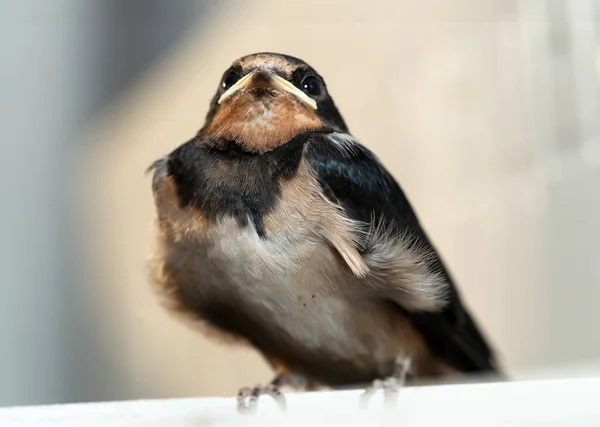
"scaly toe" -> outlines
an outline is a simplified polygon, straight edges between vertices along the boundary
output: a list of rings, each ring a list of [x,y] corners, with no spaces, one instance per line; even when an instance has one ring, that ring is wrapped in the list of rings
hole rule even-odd
[[[239,413],[248,414],[252,414],[256,413],[258,405],[258,399],[263,395],[269,395],[275,400],[279,408],[282,412],[286,411],[286,402],[285,398],[275,385],[271,384],[264,387],[259,384],[252,388],[248,387],[241,388],[238,393],[237,400],[237,408]]]

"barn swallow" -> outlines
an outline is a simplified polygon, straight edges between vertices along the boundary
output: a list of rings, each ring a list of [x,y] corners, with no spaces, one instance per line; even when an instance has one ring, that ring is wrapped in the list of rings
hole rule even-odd
[[[251,345],[261,353],[277,373],[274,380],[264,387],[243,388],[238,396],[240,408],[254,407],[258,396],[269,393],[285,405],[279,387],[290,386],[306,390],[370,385],[365,397],[380,387],[392,395],[405,379],[438,378],[459,374],[499,372],[492,349],[466,308],[451,277],[400,186],[374,154],[353,137],[318,72],[302,60],[282,54],[260,53],[239,58],[225,71],[201,129],[192,138],[153,164],[153,191],[158,221],[158,249],[153,265],[153,281],[164,296],[166,306],[207,331]]]

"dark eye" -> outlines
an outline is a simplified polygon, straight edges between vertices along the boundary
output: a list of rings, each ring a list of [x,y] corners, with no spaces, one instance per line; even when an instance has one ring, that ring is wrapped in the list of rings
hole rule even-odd
[[[234,70],[230,70],[225,73],[225,74],[222,81],[222,88],[226,90],[227,89],[232,86],[239,80],[240,76],[238,72]]]
[[[300,86],[303,92],[312,97],[317,97],[321,95],[324,91],[323,83],[322,83],[321,79],[314,75],[307,75],[302,81]]]

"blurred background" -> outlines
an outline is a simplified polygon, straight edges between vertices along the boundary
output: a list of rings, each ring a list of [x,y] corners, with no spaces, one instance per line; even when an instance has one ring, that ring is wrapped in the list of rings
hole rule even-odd
[[[34,0],[0,3],[2,166],[0,170],[0,406],[156,397],[231,395],[241,386],[270,380],[271,370],[253,350],[213,343],[166,314],[147,283],[146,262],[153,248],[154,210],[146,166],[190,138],[199,129],[223,71],[239,56],[260,51],[278,51],[303,58],[322,73],[353,134],[379,156],[400,182],[512,378],[599,374],[600,368],[599,318],[600,281],[600,1],[586,0],[288,1],[179,1],[142,0],[85,2],[74,0]]]

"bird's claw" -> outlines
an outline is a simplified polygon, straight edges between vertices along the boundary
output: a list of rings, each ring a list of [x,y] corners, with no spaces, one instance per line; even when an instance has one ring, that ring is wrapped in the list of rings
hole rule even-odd
[[[277,386],[273,384],[270,384],[266,386],[256,385],[254,388],[248,387],[241,388],[238,393],[237,400],[237,408],[239,413],[248,414],[254,414],[257,410],[258,398],[263,395],[269,395],[275,400],[279,408],[282,412],[286,412],[286,400],[283,394],[279,390]]]
[[[397,403],[398,393],[405,383],[406,376],[410,369],[410,358],[407,357],[396,362],[393,375],[382,380],[380,379],[374,380],[372,384],[365,390],[361,396],[360,402],[362,407],[366,409],[372,396],[380,390],[383,390],[385,403],[387,407],[394,407]]]

